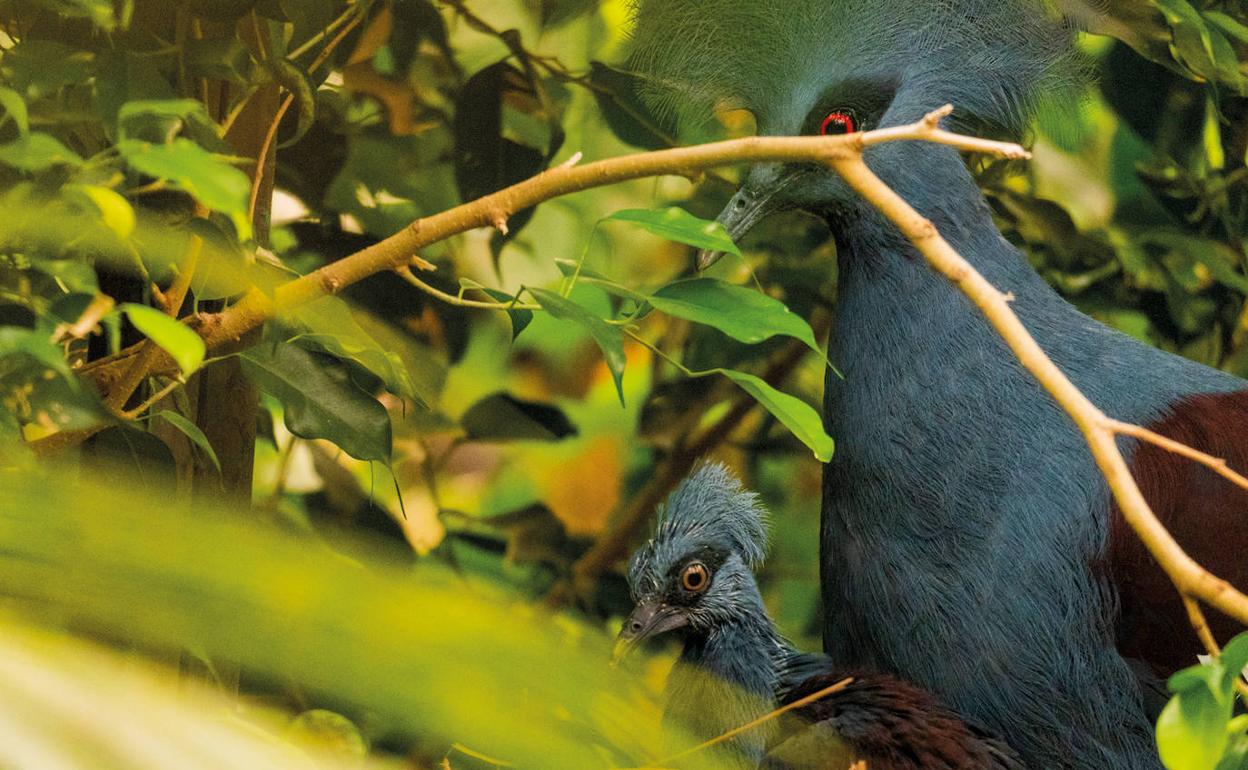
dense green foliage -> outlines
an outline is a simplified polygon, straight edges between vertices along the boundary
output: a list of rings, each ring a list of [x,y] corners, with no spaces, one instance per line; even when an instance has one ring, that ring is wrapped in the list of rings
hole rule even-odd
[[[786,634],[814,649],[819,461],[835,451],[816,411],[827,366],[820,344],[835,295],[835,247],[821,224],[796,213],[775,218],[737,248],[710,222],[731,191],[736,172],[618,185],[551,202],[511,217],[506,230],[476,231],[428,249],[415,284],[387,272],[282,314],[260,333],[211,351],[192,330],[251,288],[266,292],[434,214],[562,163],[751,132],[750,116],[724,111],[702,136],[680,136],[647,110],[626,67],[626,0],[1,0],[0,5],[0,596],[0,656],[30,663],[0,667],[0,718],[20,712],[27,743],[0,740],[0,766],[24,746],[51,750],[66,734],[128,734],[125,751],[79,755],[101,767],[158,765],[134,726],[176,707],[179,736],[205,731],[239,752],[203,756],[205,767],[241,762],[256,736],[238,725],[219,727],[213,699],[178,704],[167,666],[279,715],[298,713],[354,747],[367,737],[377,759],[405,754],[421,765],[474,766],[479,752],[532,766],[629,765],[656,758],[653,681],[636,687],[601,670],[604,634],[627,605],[622,579],[610,565],[641,536],[648,511],[700,454],[711,453],[738,469],[774,512],[774,546],[763,580],[768,603]],[[1043,275],[1088,314],[1159,346],[1248,377],[1248,64],[1248,23],[1241,0],[1062,0],[1090,31],[1079,39],[1091,72],[1082,101],[1046,108],[1028,136],[1036,157],[1027,164],[973,160],[1007,237],[1024,248]],[[1166,761],[1175,770],[1245,767],[1244,724],[1230,719],[1242,642],[1219,663],[1175,677],[1176,700],[1159,727]],[[100,389],[99,367],[147,340],[172,355],[181,375]],[[136,684],[118,657],[151,657],[165,666],[133,707],[85,721],[66,716]],[[706,276],[693,277],[693,246],[733,252]],[[248,526],[201,512],[228,504],[247,511]],[[65,671],[100,671],[77,691]]]

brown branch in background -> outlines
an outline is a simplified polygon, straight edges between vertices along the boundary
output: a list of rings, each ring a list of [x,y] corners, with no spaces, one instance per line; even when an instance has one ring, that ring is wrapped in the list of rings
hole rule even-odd
[[[587,595],[597,577],[625,556],[636,535],[651,520],[656,507],[689,472],[698,461],[728,439],[757,405],[756,400],[742,392],[734,401],[728,412],[693,441],[676,447],[662,462],[660,468],[642,490],[630,500],[627,506],[571,568],[572,589],[580,596]],[[785,380],[802,360],[809,349],[803,343],[793,343],[768,369],[762,377],[771,385],[776,387]],[[554,603],[566,598],[556,591],[550,599]]]
[[[279,106],[267,130],[256,161],[257,169],[264,169],[268,161],[280,123],[293,104],[295,95],[288,93]],[[356,12],[353,18],[349,19],[313,60],[308,67],[307,72],[313,72],[327,61],[333,52],[364,18],[364,12]],[[254,175],[248,203],[248,219],[254,221],[262,181],[266,175],[257,171]]]
[[[711,168],[741,163],[830,161],[839,156],[860,156],[864,140],[874,144],[883,141],[926,140],[969,151],[987,152],[1008,157],[1026,155],[1021,147],[942,132],[934,135],[920,125],[887,129],[882,139],[872,139],[876,132],[840,136],[752,137],[623,156],[581,165],[554,167],[530,179],[481,198],[411,223],[408,227],[371,246],[278,287],[273,298],[258,289],[251,290],[226,311],[201,317],[197,328],[210,351],[238,340],[279,312],[339,291],[373,274],[406,265],[424,247],[477,228],[498,226],[514,213],[564,195],[626,181],[673,174],[691,176]],[[103,391],[110,392],[123,374],[124,363],[134,352],[130,349],[82,368],[81,374]],[[154,374],[172,374],[177,366],[169,356],[161,352],[149,366]]]
[[[144,340],[119,387],[112,391],[105,400],[106,407],[111,411],[117,412],[121,410],[147,377],[152,364],[161,350],[150,340]],[[163,304],[166,314],[176,317],[187,296],[202,252],[203,240],[199,235],[192,235],[188,243],[187,253],[169,290],[165,292]]]

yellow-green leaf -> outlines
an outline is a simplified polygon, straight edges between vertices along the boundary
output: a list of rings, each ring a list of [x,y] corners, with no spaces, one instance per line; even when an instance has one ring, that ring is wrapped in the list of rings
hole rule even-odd
[[[819,414],[814,408],[802,400],[778,390],[762,379],[754,375],[730,369],[716,369],[714,371],[728,378],[751,395],[808,447],[821,462],[829,462],[835,450],[835,442],[825,431]]]
[[[155,344],[167,352],[179,366],[185,376],[189,376],[202,365],[206,351],[203,339],[189,327],[156,309],[143,305],[125,302],[119,309],[125,312],[132,324]]]
[[[605,217],[603,221],[618,221],[633,224],[661,237],[702,249],[725,252],[740,256],[741,252],[721,223],[702,219],[678,207],[657,210],[639,209],[622,210]]]

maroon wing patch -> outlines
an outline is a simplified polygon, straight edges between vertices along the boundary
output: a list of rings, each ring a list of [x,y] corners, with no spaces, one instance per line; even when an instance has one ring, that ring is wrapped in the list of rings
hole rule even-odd
[[[1141,443],[1132,458],[1132,469],[1143,494],[1160,519],[1190,556],[1215,574],[1248,591],[1248,492],[1199,464],[1155,446]],[[1113,505],[1109,549],[1110,570],[1120,598],[1118,645],[1124,655],[1148,662],[1162,676],[1196,662],[1196,655],[1203,651],[1188,622],[1186,612],[1175,588]],[[1208,394],[1189,397],[1176,402],[1167,416],[1146,428],[1227,461],[1232,469],[1248,476],[1248,390],[1227,394]],[[1212,610],[1207,613],[1213,632],[1221,644],[1242,629],[1240,625]]]

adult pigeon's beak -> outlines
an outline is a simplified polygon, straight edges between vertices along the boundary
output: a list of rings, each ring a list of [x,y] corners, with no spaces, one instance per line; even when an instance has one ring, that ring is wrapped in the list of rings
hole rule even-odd
[[[777,164],[763,164],[754,167],[737,193],[733,195],[716,220],[724,227],[734,242],[748,233],[757,223],[771,214],[790,207],[781,194],[805,173],[805,169],[797,166],[784,166]],[[724,255],[719,251],[701,250],[697,256],[697,267],[701,272],[714,264]]]
[[[641,602],[625,621],[617,638],[610,665],[616,666],[636,648],[649,638],[683,627],[688,624],[688,618],[682,610],[657,602]]]

